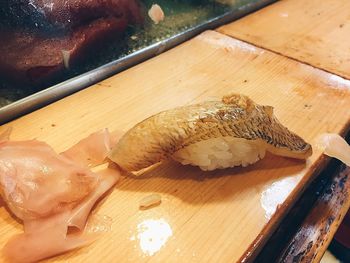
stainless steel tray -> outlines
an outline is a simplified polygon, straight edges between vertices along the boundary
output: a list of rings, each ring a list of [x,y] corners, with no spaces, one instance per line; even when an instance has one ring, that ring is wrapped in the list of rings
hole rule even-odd
[[[247,3],[231,10],[221,15],[190,28],[182,32],[144,48],[92,70],[72,78],[53,86],[0,108],[0,125],[40,108],[71,94],[94,84],[112,75],[122,71],[145,60],[157,55],[189,39],[205,30],[212,29],[241,17],[259,9],[271,3],[276,2],[276,0],[259,0]]]

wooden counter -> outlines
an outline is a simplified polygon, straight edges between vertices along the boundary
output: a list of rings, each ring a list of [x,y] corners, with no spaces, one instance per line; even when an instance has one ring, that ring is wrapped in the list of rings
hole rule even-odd
[[[219,33],[220,32],[286,56],[336,74],[349,79],[350,75],[350,1],[346,0],[284,0],[271,5],[241,19],[218,29]]]
[[[244,42],[214,31],[207,31],[182,45],[86,89],[1,127],[0,131],[8,126],[13,127],[13,140],[36,139],[46,141],[58,151],[62,151],[88,134],[105,127],[114,130],[127,130],[139,121],[159,111],[186,104],[220,97],[232,92],[248,95],[258,103],[274,106],[275,114],[282,123],[314,145],[316,136],[327,131],[346,135],[350,124],[350,81],[339,76]],[[112,230],[90,246],[49,260],[53,262],[128,262],[226,262],[251,260],[257,255],[287,213],[307,186],[323,169],[329,160],[315,147],[314,154],[305,162],[268,155],[263,160],[252,166],[205,173],[196,168],[168,162],[163,164],[143,179],[123,178],[114,190],[98,208],[96,213],[110,217],[113,221]],[[22,231],[21,226],[1,207],[0,212],[0,240],[2,244],[14,234]],[[162,205],[145,211],[138,211],[139,200],[151,193],[159,193],[162,197]],[[226,34],[226,30],[218,29]]]

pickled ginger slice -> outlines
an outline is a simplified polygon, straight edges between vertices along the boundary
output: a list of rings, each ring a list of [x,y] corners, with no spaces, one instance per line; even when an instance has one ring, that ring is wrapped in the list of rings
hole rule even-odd
[[[0,141],[0,195],[6,206],[24,225],[24,233],[14,236],[3,248],[4,255],[11,262],[33,262],[86,245],[94,241],[97,233],[91,234],[84,231],[87,220],[93,206],[117,181],[120,174],[117,167],[104,169],[95,173],[87,167],[77,163],[63,155],[58,154],[46,143],[34,140],[28,141]],[[96,145],[102,144],[99,140],[104,137],[96,136]],[[68,231],[72,228],[77,229],[72,234]]]
[[[333,157],[341,161],[348,166],[350,166],[350,147],[348,143],[346,142],[344,138],[337,134],[326,133],[318,137],[317,146],[320,149],[327,155],[331,157]]]
[[[116,139],[114,134],[112,134],[106,129],[102,129],[102,130],[95,132],[91,134],[87,137],[79,141],[79,142],[62,153],[61,154],[81,165],[90,167],[94,167],[101,164],[105,162],[108,152],[111,150],[112,146]]]

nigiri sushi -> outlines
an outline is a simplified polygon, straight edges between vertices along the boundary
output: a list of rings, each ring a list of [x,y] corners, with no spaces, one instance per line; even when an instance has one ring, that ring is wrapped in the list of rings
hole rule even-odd
[[[237,166],[246,166],[254,163],[263,158],[266,151],[276,155],[300,159],[305,159],[312,154],[312,147],[300,137],[287,129],[276,118],[273,113],[273,107],[259,105],[245,95],[234,94],[223,97],[221,101],[209,101],[197,104],[176,108],[161,112],[146,119],[136,125],[127,132],[112,149],[108,157],[125,170],[140,175],[145,169],[162,161],[171,158],[185,165],[199,166],[203,170],[222,169]]]

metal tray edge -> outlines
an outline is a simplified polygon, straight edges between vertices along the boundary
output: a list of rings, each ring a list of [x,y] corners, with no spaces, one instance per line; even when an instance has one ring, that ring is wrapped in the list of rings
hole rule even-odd
[[[156,43],[117,60],[111,62],[92,70],[72,78],[19,100],[4,107],[0,108],[0,125],[4,124],[14,119],[36,110],[94,84],[113,75],[144,61],[166,51],[171,48],[182,43],[200,33],[206,30],[213,29],[219,26],[232,21],[277,1],[278,0],[262,0],[258,2],[247,4],[237,9],[228,12],[190,29],[169,38]]]

